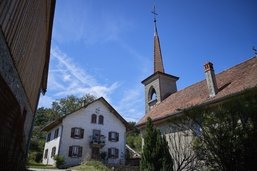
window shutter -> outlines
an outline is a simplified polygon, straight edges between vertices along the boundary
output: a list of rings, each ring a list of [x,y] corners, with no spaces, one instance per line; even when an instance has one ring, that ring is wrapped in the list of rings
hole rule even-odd
[[[81,128],[80,131],[80,138],[83,138],[84,136],[84,129]]]
[[[116,132],[116,141],[119,141],[119,133]]]
[[[112,132],[109,132],[108,140],[111,141],[111,136]]]
[[[108,148],[108,158],[112,157],[111,156],[111,148]]]
[[[73,139],[74,136],[75,128],[72,128],[71,131],[71,136]]]
[[[82,147],[80,145],[78,148],[78,157],[82,157]]]
[[[118,158],[119,154],[119,149],[116,149],[115,147],[115,158]]]
[[[73,146],[69,146],[69,157],[72,157],[72,152]]]

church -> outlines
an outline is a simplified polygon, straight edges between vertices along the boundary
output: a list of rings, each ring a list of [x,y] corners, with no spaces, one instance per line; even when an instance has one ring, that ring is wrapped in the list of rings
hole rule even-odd
[[[154,18],[154,55],[153,59],[154,69],[153,74],[142,81],[145,93],[145,115],[140,119],[136,125],[143,135],[146,127],[147,118],[151,118],[154,125],[156,127],[160,130],[162,134],[167,136],[170,128],[170,121],[178,116],[182,116],[184,111],[192,107],[203,106],[208,106],[216,104],[220,104],[229,99],[236,96],[240,96],[246,90],[257,89],[257,56],[251,58],[221,72],[215,75],[214,66],[210,61],[204,64],[203,70],[206,78],[181,90],[177,90],[176,82],[178,81],[179,77],[166,73],[164,69],[162,56],[159,36],[157,31],[156,18]],[[180,132],[177,130],[172,130],[172,132]]]

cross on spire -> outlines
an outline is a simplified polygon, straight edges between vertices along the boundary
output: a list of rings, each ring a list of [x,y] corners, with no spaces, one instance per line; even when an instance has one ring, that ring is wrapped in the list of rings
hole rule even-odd
[[[154,8],[152,12],[154,16],[154,22],[156,22],[156,17],[158,14],[157,12],[156,14],[155,6],[154,4]]]

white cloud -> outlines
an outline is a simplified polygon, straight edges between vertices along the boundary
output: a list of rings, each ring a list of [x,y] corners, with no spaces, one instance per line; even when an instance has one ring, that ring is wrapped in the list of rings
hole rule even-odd
[[[102,96],[108,100],[109,100],[111,95],[120,85],[118,82],[116,82],[109,84],[102,84],[97,81],[94,76],[88,73],[76,63],[72,61],[71,57],[68,56],[60,50],[56,48],[51,48],[51,63],[52,63],[48,78],[48,90],[47,95],[40,98],[39,106],[50,107],[53,100],[57,99],[71,95],[82,96],[89,93],[98,97]]]
[[[144,106],[144,96],[143,92],[139,86],[136,87],[128,90],[126,90],[124,91],[123,98],[121,98],[121,101],[115,106],[117,109],[124,117],[127,121],[132,121],[136,122],[143,116]]]

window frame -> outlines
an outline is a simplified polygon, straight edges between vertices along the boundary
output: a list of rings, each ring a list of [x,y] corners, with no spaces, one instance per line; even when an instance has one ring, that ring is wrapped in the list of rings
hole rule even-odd
[[[56,154],[56,147],[54,147],[56,146],[52,147],[51,156],[52,159]]]
[[[73,146],[69,146],[69,151],[68,156],[72,158],[77,158],[82,157],[82,155],[83,147],[78,145],[71,145]]]
[[[58,137],[59,135],[59,128],[58,128],[56,129],[55,130],[54,135],[54,139]]]
[[[91,123],[96,124],[97,122],[97,115],[96,114],[92,114],[91,117]]]
[[[112,148],[108,148],[108,158],[115,159],[119,158],[119,149],[114,147],[110,147]]]
[[[48,149],[45,149],[44,154],[44,158],[45,160],[48,156]]]
[[[119,140],[119,133],[114,131],[110,131],[108,135],[108,140],[112,142],[118,142]]]
[[[98,124],[104,125],[104,116],[103,115],[99,115],[98,120]]]
[[[82,128],[76,127],[72,127],[71,130],[71,138],[78,139],[83,139],[84,137],[84,129]]]
[[[49,142],[51,139],[51,133],[50,131],[47,135],[46,140],[46,142]]]

